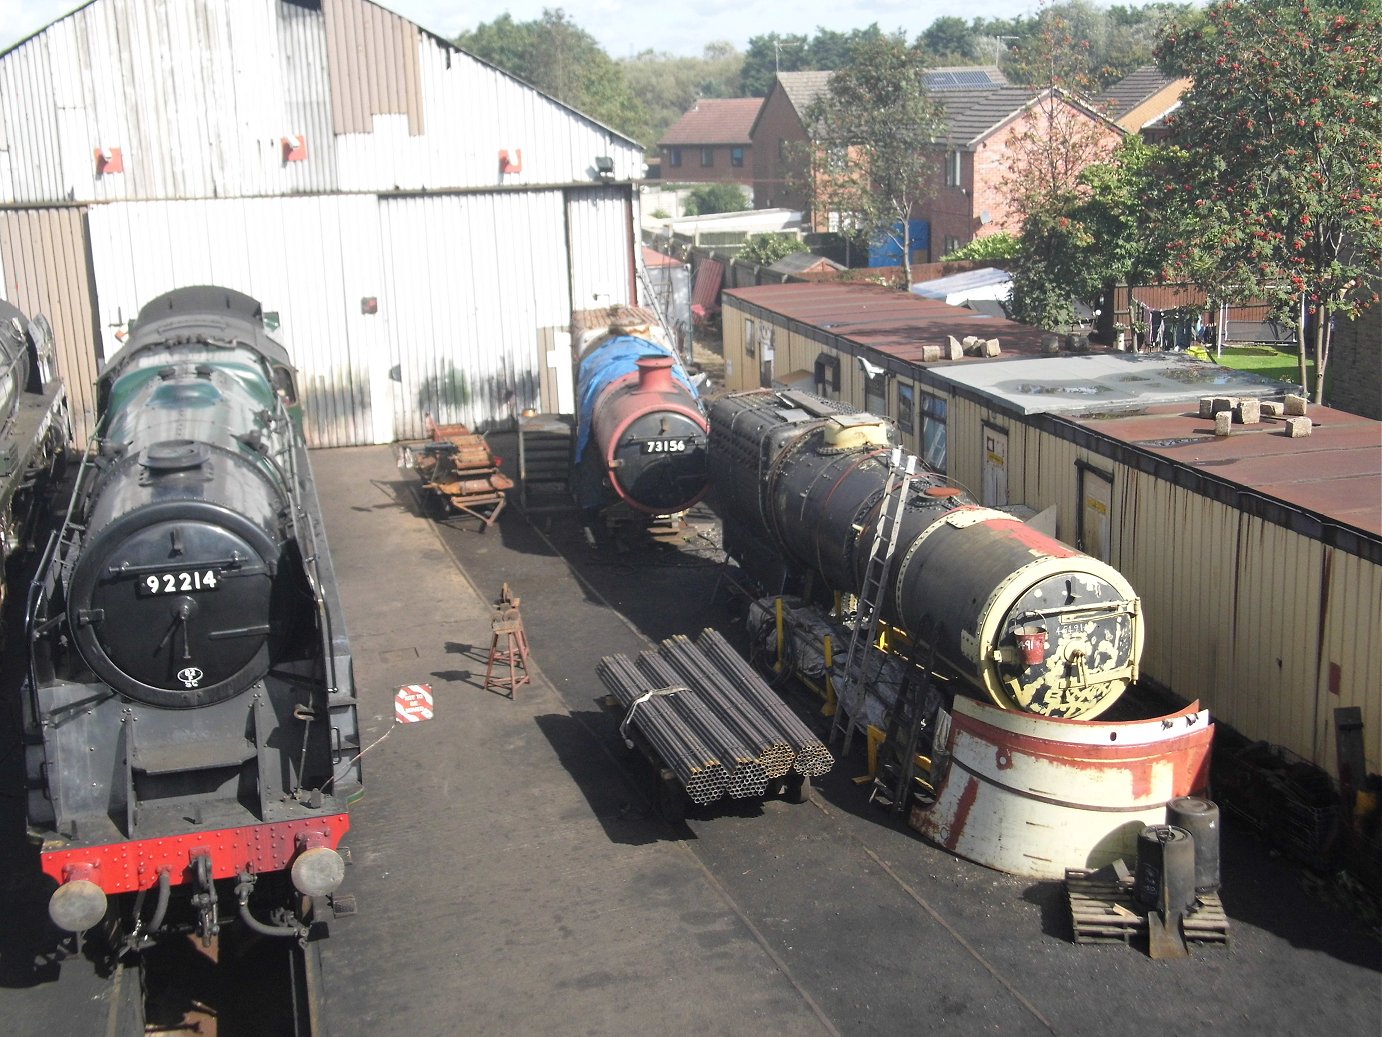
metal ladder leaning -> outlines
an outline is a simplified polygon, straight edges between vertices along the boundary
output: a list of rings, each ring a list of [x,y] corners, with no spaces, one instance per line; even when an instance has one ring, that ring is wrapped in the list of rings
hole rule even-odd
[[[862,587],[859,593],[854,627],[851,634],[845,669],[845,693],[833,719],[830,740],[834,742],[842,725],[845,730],[843,753],[849,753],[854,732],[862,727],[859,718],[868,693],[864,664],[870,650],[874,649],[880,618],[880,596],[884,588],[899,535],[901,517],[915,473],[916,457],[909,454],[903,466],[901,447],[894,447],[889,460],[889,468]]]

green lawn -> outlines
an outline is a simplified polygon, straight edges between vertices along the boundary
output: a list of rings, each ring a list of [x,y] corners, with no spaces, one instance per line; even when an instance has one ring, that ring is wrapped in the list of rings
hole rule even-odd
[[[1269,378],[1299,385],[1299,371],[1298,358],[1294,351],[1284,352],[1266,344],[1249,346],[1226,346],[1217,360],[1223,366],[1239,370],[1249,371]],[[1309,362],[1307,370],[1313,370],[1313,362]]]

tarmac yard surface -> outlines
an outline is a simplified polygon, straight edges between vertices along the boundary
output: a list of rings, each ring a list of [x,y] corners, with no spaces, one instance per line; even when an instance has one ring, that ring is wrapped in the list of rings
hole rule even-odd
[[[1152,961],[1144,944],[1074,945],[1064,886],[1014,878],[947,855],[867,801],[862,741],[815,788],[810,802],[727,800],[689,810],[684,825],[667,825],[654,809],[650,767],[624,747],[594,668],[601,657],[714,626],[740,644],[744,604],[714,593],[720,557],[711,540],[594,549],[571,513],[526,515],[511,505],[487,533],[470,517],[434,522],[419,511],[415,473],[397,468],[390,447],[317,451],[312,458],[351,636],[364,742],[365,798],[352,810],[351,863],[341,893],[357,897],[358,913],[334,921],[322,951],[330,1037],[455,1037],[459,1035],[666,1035],[1062,1034],[1376,1035],[1382,1031],[1382,940],[1349,911],[1320,897],[1306,873],[1224,818],[1221,896],[1231,924],[1229,947],[1192,943],[1188,960]],[[22,798],[6,793],[0,902],[0,1013],[6,1033],[30,1037],[100,1034],[104,992],[87,959],[65,956],[44,927],[44,888],[19,873],[37,865],[22,842]],[[520,600],[533,676],[512,698],[483,688],[495,602],[505,582]],[[401,686],[430,684],[435,717],[419,723],[395,723],[394,695]],[[818,700],[788,695],[801,717],[824,734]],[[496,453],[516,456],[496,435]]]
[[[594,549],[572,514],[506,511],[487,533],[469,517],[435,523],[419,516],[414,473],[398,469],[387,447],[317,452],[313,458],[350,625],[366,742],[388,735],[366,758],[366,798],[354,811],[347,890],[359,896],[360,914],[336,922],[324,952],[332,1034],[739,1034],[1058,1033],[1376,1034],[1382,1030],[1382,942],[1352,915],[1306,893],[1301,870],[1225,820],[1222,897],[1231,922],[1229,947],[1192,943],[1188,960],[1153,961],[1142,944],[1075,945],[1063,886],[1018,879],[954,858],[872,806],[852,778],[864,771],[861,739],[804,803],[725,800],[689,811],[685,825],[669,827],[652,808],[652,773],[640,757],[623,749],[615,718],[599,708],[598,659],[713,625],[737,643],[743,606],[714,593],[720,555],[708,541]],[[483,688],[494,603],[505,583],[520,600],[534,677],[511,698]],[[392,696],[400,685],[429,683],[437,700],[433,721],[394,726]],[[824,733],[817,701],[791,698],[803,718]]]

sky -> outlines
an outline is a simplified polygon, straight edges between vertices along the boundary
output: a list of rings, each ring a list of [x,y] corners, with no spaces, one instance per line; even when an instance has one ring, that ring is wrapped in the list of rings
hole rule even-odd
[[[611,57],[623,58],[649,49],[682,56],[699,56],[708,43],[724,40],[743,51],[751,37],[772,33],[812,35],[818,27],[846,33],[876,23],[885,31],[901,29],[913,37],[941,16],[1003,18],[1036,14],[1040,8],[1039,0],[988,0],[980,5],[971,0],[795,0],[788,4],[726,0],[699,0],[695,3],[659,3],[647,0],[511,0],[507,5],[460,0],[383,0],[382,5],[447,39],[494,18],[505,9],[516,22],[538,19],[544,7],[561,8],[579,27],[590,33]],[[83,4],[78,0],[0,0],[0,51]],[[1140,6],[1147,0],[1120,0],[1125,6]]]

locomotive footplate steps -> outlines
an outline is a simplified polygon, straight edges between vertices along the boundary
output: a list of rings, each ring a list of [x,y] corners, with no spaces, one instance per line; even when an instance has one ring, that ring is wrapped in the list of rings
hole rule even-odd
[[[509,586],[506,582],[502,587],[500,597],[495,606],[496,613],[492,620],[492,638],[484,684],[484,689],[505,692],[509,698],[513,698],[517,688],[531,681],[528,665],[529,651],[519,606],[521,600],[511,594]]]
[[[1084,869],[1066,869],[1065,884],[1070,907],[1074,943],[1130,942],[1133,935],[1145,935],[1148,931],[1147,911],[1133,898],[1133,881],[1125,866],[1113,866],[1095,871]],[[1181,932],[1187,942],[1217,944],[1227,947],[1229,943],[1229,922],[1218,893],[1197,894],[1195,908],[1181,918]]]

